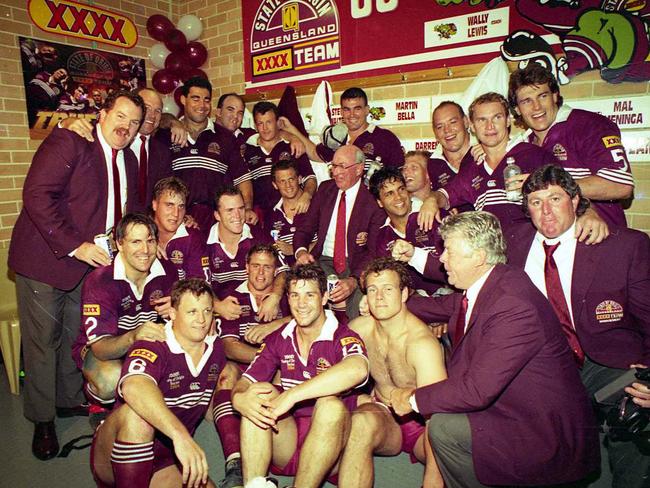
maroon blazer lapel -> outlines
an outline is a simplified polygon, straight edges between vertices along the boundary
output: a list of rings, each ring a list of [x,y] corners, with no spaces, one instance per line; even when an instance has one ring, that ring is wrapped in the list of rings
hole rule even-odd
[[[98,181],[103,182],[103,183],[99,185],[100,199],[102,207],[102,212],[100,217],[102,221],[102,228],[104,227],[107,213],[108,189],[108,174],[106,158],[95,128],[93,132],[94,141],[92,149],[92,156],[89,163],[94,166],[99,178]],[[102,232],[107,231],[104,228]]]
[[[589,246],[577,241],[576,246],[572,276],[571,297],[574,322],[580,316],[587,291],[591,288],[591,284],[599,271],[602,275],[602,270],[597,267],[601,252],[604,246],[596,245]]]

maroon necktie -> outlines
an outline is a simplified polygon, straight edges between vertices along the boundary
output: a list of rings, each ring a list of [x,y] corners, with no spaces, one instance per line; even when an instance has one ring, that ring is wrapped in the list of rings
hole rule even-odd
[[[346,265],[346,207],[345,192],[342,192],[338,207],[334,246],[333,265],[336,272],[339,275],[345,271]]]
[[[114,208],[114,227],[118,224],[121,219],[122,215],[121,195],[120,186],[120,177],[117,162],[118,149],[112,149],[112,172],[113,186]]]
[[[544,268],[545,281],[548,299],[561,323],[563,331],[573,352],[576,361],[581,367],[584,362],[585,355],[581,347],[575,330],[572,324],[566,300],[563,291],[558,270],[553,255],[560,243],[553,245],[543,244],[546,257]]]
[[[147,173],[148,163],[146,147],[146,136],[140,134],[141,143],[139,163],[138,184],[138,188],[140,204],[144,205],[145,204],[147,185]]]
[[[457,318],[456,327],[454,332],[453,343],[453,349],[457,348],[459,343],[463,336],[465,331],[466,321],[466,316],[468,308],[468,301],[467,297],[465,293],[463,293],[459,314]]]

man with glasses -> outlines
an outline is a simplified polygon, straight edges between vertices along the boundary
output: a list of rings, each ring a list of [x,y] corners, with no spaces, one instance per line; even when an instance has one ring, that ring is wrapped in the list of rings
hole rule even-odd
[[[386,216],[366,187],[361,184],[365,158],[363,152],[354,145],[347,145],[338,149],[334,155],[331,166],[332,180],[325,181],[318,189],[307,213],[299,216],[294,237],[295,256],[298,264],[306,264],[318,261],[327,275],[336,274],[339,279],[337,285],[329,294],[333,303],[340,303],[347,299],[346,310],[349,320],[359,315],[358,306],[361,296],[358,286],[358,279],[365,266],[374,255],[378,231]],[[318,238],[312,252],[307,251],[316,233]]]

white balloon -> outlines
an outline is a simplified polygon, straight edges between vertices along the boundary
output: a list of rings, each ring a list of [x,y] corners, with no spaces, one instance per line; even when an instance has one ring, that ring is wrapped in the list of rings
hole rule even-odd
[[[191,15],[186,15],[180,18],[177,24],[177,28],[184,34],[188,42],[195,40],[199,38],[202,32],[203,28],[201,20],[195,15],[189,14]]]
[[[175,101],[174,96],[171,94],[162,97],[163,103],[163,113],[168,113],[173,115],[177,117],[180,111],[180,108]]]
[[[152,46],[150,50],[149,56],[152,63],[155,67],[160,68],[165,68],[165,63],[166,58],[170,53],[171,51],[167,49],[165,45],[161,43],[157,43]]]

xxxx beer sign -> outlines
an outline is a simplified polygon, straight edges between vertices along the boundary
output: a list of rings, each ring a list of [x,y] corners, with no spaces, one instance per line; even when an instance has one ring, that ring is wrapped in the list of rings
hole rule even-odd
[[[282,78],[290,74],[298,74],[340,68],[340,46],[339,15],[336,5],[333,0],[247,0],[246,5],[258,4],[250,31],[246,36],[247,50],[250,54],[250,65],[246,67],[254,80],[269,80]]]
[[[137,29],[131,20],[124,16],[104,9],[67,0],[29,0],[28,10],[32,20],[39,28],[47,32],[90,40],[125,48],[130,48],[134,46],[138,39]]]

